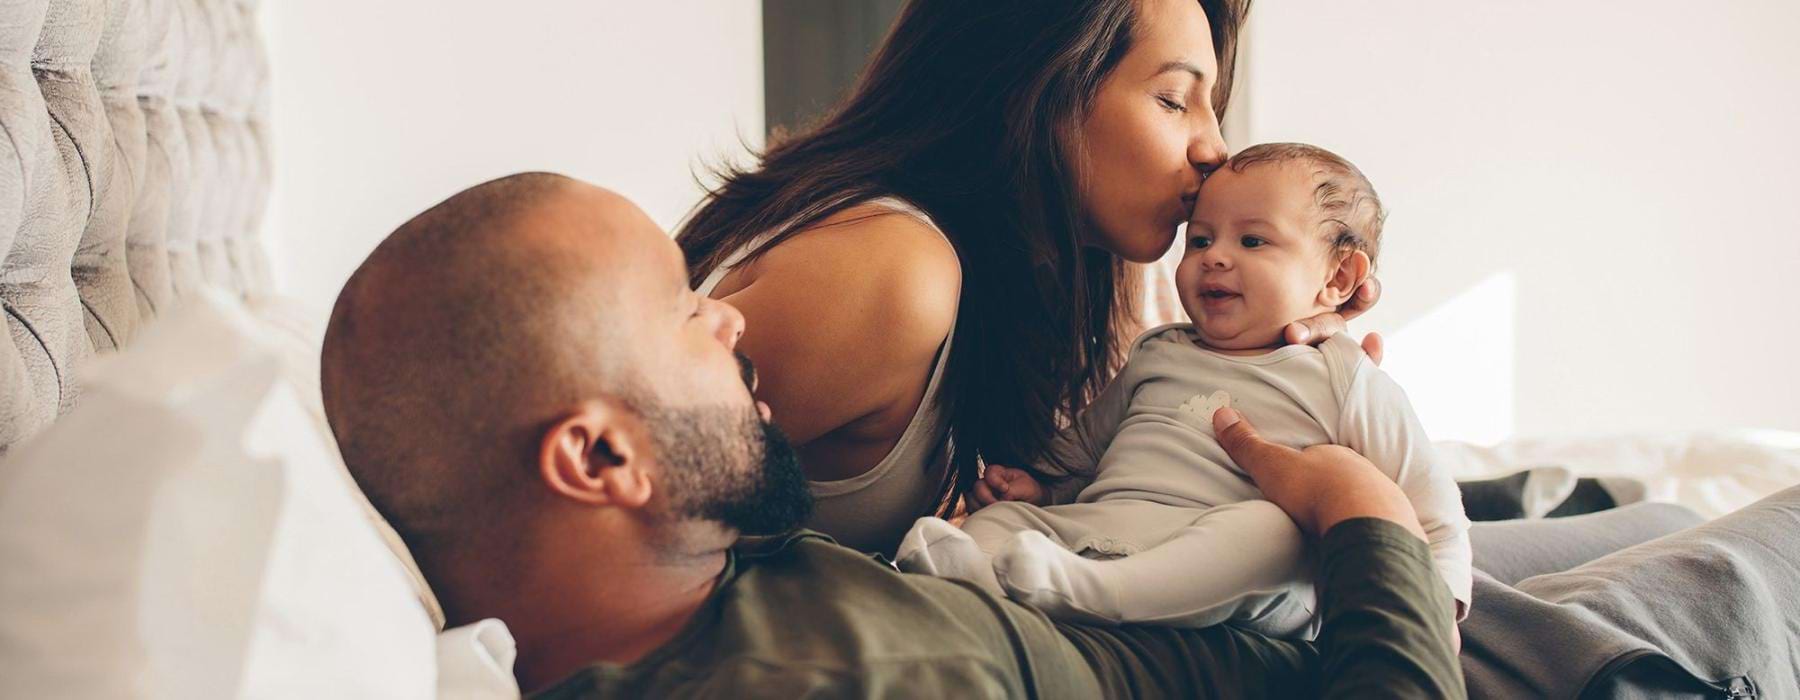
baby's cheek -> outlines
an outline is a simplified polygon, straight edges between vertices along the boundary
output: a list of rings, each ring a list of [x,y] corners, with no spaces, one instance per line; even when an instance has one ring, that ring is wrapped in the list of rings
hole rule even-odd
[[[1198,286],[1200,275],[1200,268],[1199,257],[1190,248],[1178,264],[1175,274],[1176,289],[1183,298],[1190,296]]]
[[[1319,293],[1322,288],[1311,276],[1309,272],[1305,274],[1293,274],[1286,279],[1275,296],[1278,297],[1278,310],[1271,311],[1282,318],[1276,319],[1282,325],[1315,316],[1320,312],[1318,305]]]

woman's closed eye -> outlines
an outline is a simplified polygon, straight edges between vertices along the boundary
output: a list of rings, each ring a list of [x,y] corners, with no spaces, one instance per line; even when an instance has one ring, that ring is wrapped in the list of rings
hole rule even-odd
[[[1181,101],[1168,95],[1159,94],[1154,96],[1166,111],[1184,113],[1188,111],[1188,107]]]

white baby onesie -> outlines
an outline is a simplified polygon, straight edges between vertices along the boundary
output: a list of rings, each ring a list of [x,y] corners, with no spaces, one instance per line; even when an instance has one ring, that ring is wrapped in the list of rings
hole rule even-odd
[[[1199,346],[1189,323],[1155,328],[1140,337],[1120,374],[1058,440],[1055,449],[1065,462],[1095,474],[1073,503],[1040,507],[1018,502],[1002,502],[973,513],[960,530],[933,518],[922,519],[903,541],[899,553],[901,568],[968,579],[1061,616],[1110,622],[1145,622],[1196,627],[1228,622],[1277,636],[1312,637],[1318,625],[1305,539],[1285,513],[1267,501],[1219,445],[1212,430],[1212,411],[1227,404],[1247,415],[1265,439],[1294,448],[1336,443],[1357,451],[1399,484],[1419,515],[1439,573],[1466,612],[1472,586],[1471,553],[1459,491],[1450,474],[1432,468],[1431,446],[1402,390],[1344,334],[1316,346],[1287,346],[1257,356],[1230,356]]]

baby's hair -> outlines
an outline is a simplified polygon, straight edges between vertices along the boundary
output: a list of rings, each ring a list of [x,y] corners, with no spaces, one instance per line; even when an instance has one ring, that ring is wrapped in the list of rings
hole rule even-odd
[[[1322,180],[1314,189],[1315,203],[1323,217],[1321,223],[1328,228],[1326,237],[1334,256],[1342,256],[1359,249],[1369,257],[1372,267],[1377,257],[1382,229],[1387,214],[1373,186],[1359,169],[1341,156],[1319,147],[1300,143],[1266,143],[1249,147],[1231,157],[1226,165],[1234,172],[1241,172],[1252,164],[1297,162],[1314,167]]]

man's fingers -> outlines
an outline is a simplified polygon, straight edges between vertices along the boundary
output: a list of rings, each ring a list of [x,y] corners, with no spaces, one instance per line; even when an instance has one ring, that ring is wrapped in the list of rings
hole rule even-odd
[[[1289,344],[1315,344],[1346,329],[1343,317],[1337,314],[1327,313],[1290,323],[1284,330],[1284,336]]]
[[[1215,434],[1219,442],[1236,464],[1258,482],[1268,470],[1293,463],[1300,458],[1298,451],[1263,440],[1252,425],[1236,410],[1229,408],[1220,408],[1213,416]]]
[[[1374,277],[1369,277],[1358,288],[1348,301],[1340,307],[1340,313],[1346,319],[1353,319],[1370,309],[1378,302],[1381,295],[1381,285],[1378,279]]]
[[[1381,364],[1384,352],[1384,345],[1383,340],[1378,333],[1368,333],[1362,341],[1361,346],[1364,351],[1376,365]]]

